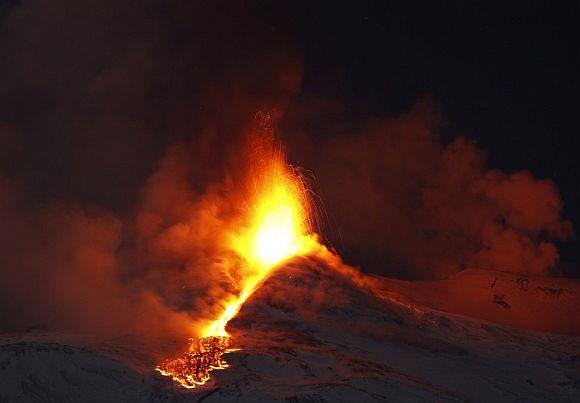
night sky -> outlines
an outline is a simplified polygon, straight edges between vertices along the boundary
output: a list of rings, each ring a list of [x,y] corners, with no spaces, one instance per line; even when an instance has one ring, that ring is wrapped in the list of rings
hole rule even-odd
[[[0,172],[20,183],[40,201],[58,197],[101,206],[121,215],[133,209],[143,182],[151,175],[165,149],[205,125],[209,114],[224,127],[237,127],[235,116],[225,121],[210,100],[220,92],[206,83],[231,83],[263,101],[254,104],[290,104],[317,96],[341,104],[351,125],[379,118],[404,115],[420,99],[427,97],[439,107],[444,120],[438,134],[445,145],[458,136],[469,138],[488,156],[486,166],[509,173],[527,169],[537,178],[550,178],[556,183],[564,203],[564,217],[580,229],[580,189],[576,178],[580,170],[577,109],[579,84],[578,5],[531,2],[487,4],[483,2],[407,2],[403,5],[384,2],[251,2],[243,6],[228,2],[142,1],[122,5],[63,1],[56,3],[0,0],[0,121],[3,134],[0,152]],[[576,239],[558,244],[565,275],[580,276],[580,251]],[[238,113],[248,115],[256,105],[252,104]],[[332,130],[309,135],[328,138]]]

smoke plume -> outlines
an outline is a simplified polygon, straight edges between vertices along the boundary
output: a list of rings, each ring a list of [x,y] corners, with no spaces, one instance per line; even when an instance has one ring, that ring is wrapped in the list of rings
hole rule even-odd
[[[572,233],[571,224],[562,219],[562,202],[554,183],[550,180],[536,179],[527,171],[507,173],[485,167],[484,153],[466,138],[457,138],[444,145],[439,137],[444,124],[440,110],[432,100],[426,98],[417,102],[409,112],[397,118],[372,119],[353,127],[341,117],[340,107],[328,101],[307,101],[308,105],[299,109],[288,129],[296,136],[291,141],[295,157],[315,172],[329,218],[326,235],[350,263],[378,273],[407,278],[441,278],[466,268],[478,268],[507,271],[531,275],[544,275],[552,273],[559,259],[554,241],[567,239]],[[313,137],[312,130],[322,133],[320,137]]]

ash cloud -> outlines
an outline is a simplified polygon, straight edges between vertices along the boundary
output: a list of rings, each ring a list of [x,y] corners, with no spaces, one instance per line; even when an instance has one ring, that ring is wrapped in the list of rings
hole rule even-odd
[[[53,202],[41,205],[30,198],[23,190],[6,178],[0,176],[0,219],[3,224],[0,239],[3,251],[0,257],[0,308],[1,315],[0,330],[21,330],[30,326],[42,326],[51,329],[73,329],[109,335],[117,335],[123,331],[153,339],[170,334],[189,335],[191,322],[186,314],[168,310],[157,294],[142,286],[139,279],[132,279],[123,275],[123,256],[119,253],[122,237],[122,223],[118,217],[97,208]]]
[[[351,263],[381,274],[412,278],[442,277],[469,266],[536,274],[549,274],[559,258],[553,241],[569,237],[571,226],[562,219],[562,203],[553,182],[535,179],[527,172],[508,174],[485,168],[483,153],[464,138],[443,145],[438,136],[443,121],[436,107],[422,102],[402,117],[375,119],[354,123],[343,116],[349,112],[337,102],[301,94],[302,68],[299,49],[282,33],[292,9],[281,3],[268,9],[253,3],[241,6],[216,2],[207,4],[184,1],[104,2],[39,0],[6,6],[0,16],[0,173],[0,330],[18,330],[38,323],[60,328],[146,335],[173,335],[183,340],[202,319],[220,310],[216,302],[235,293],[235,273],[228,268],[242,263],[218,242],[239,213],[236,184],[244,159],[243,139],[256,110],[274,110],[292,154],[291,160],[314,172],[330,219],[325,232],[330,242]]]
[[[568,239],[572,234],[571,223],[562,218],[563,205],[555,184],[548,179],[536,179],[527,171],[507,173],[485,167],[485,154],[466,138],[457,138],[446,144],[439,138],[445,124],[438,106],[428,96],[417,102],[409,112],[396,118],[376,118],[354,126],[345,119],[341,106],[327,100],[306,100],[304,106],[298,109],[287,130],[295,134],[291,141],[292,154],[316,173],[328,217],[327,236],[349,263],[380,274],[408,278],[442,278],[467,267],[507,271],[531,275],[555,274],[559,257],[555,241]],[[323,135],[317,138],[310,134],[318,129]]]

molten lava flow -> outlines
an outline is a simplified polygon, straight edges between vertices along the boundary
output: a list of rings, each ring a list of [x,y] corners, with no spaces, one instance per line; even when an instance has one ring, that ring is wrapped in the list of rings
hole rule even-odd
[[[155,369],[163,375],[170,377],[182,386],[188,388],[193,388],[197,385],[203,385],[209,378],[209,371],[216,369],[223,369],[228,367],[228,364],[222,359],[222,355],[227,352],[233,351],[231,338],[227,337],[212,337],[197,339],[192,339],[187,352],[181,357],[164,362]]]
[[[287,163],[284,153],[274,145],[273,130],[270,125],[269,116],[259,115],[259,129],[251,139],[250,154],[247,168],[243,196],[245,208],[239,228],[232,229],[227,247],[242,257],[247,267],[238,281],[239,293],[229,301],[225,301],[223,313],[202,330],[200,339],[193,339],[186,356],[164,362],[157,367],[158,371],[186,387],[191,388],[204,383],[209,379],[209,370],[225,368],[226,364],[221,357],[225,353],[233,350],[233,343],[226,330],[227,323],[237,315],[244,303],[280,263],[294,256],[307,254],[317,242],[315,235],[311,232],[309,221],[310,206],[305,186],[298,176]]]

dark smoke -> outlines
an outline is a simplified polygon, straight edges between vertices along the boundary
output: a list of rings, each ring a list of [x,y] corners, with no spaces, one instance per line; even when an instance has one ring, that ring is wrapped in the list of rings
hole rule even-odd
[[[419,101],[408,113],[396,118],[373,119],[352,127],[342,119],[340,107],[328,101],[310,100],[293,116],[288,131],[295,135],[290,141],[297,159],[316,173],[330,221],[327,227],[327,236],[349,262],[378,273],[408,278],[428,278],[445,277],[464,268],[478,268],[507,271],[532,275],[554,274],[559,257],[554,241],[567,239],[572,233],[571,224],[561,218],[563,205],[553,181],[534,179],[527,170],[510,174],[486,168],[484,154],[469,140],[460,137],[444,145],[439,136],[444,124],[439,109],[429,98]],[[317,138],[311,134],[319,130],[324,135]]]
[[[271,35],[270,14],[287,15],[283,5],[269,11],[250,3],[169,1],[99,2],[69,0],[49,1],[43,0],[4,4],[0,14],[0,215],[2,219],[0,265],[0,330],[12,330],[40,324],[59,328],[92,329],[106,327],[105,333],[133,332],[142,336],[191,332],[201,306],[218,298],[205,290],[211,283],[227,286],[221,277],[223,264],[214,258],[223,251],[211,249],[222,217],[210,218],[228,209],[221,184],[232,180],[227,168],[239,149],[240,139],[257,109],[283,111],[299,87],[303,70],[291,45],[281,36]],[[191,228],[178,245],[179,228]]]
[[[189,335],[191,322],[187,315],[168,310],[157,295],[143,287],[139,279],[123,278],[123,257],[119,252],[122,239],[122,222],[112,214],[94,208],[56,202],[41,205],[32,200],[8,179],[0,177],[0,218],[2,225],[0,240],[2,251],[0,258],[0,308],[1,317],[0,330],[20,330],[32,325],[53,328],[69,328],[115,335],[122,331],[153,338],[160,337],[167,333]]]
[[[234,291],[225,265],[231,257],[215,241],[237,210],[231,196],[243,156],[242,139],[256,110],[273,110],[279,120],[294,160],[315,173],[329,218],[326,235],[348,262],[377,273],[412,278],[443,277],[467,266],[548,275],[559,261],[554,241],[570,236],[571,226],[561,218],[562,204],[553,182],[535,179],[527,172],[508,174],[486,168],[482,152],[464,138],[443,145],[438,134],[443,128],[440,112],[425,101],[398,118],[347,120],[348,112],[337,103],[300,93],[303,72],[299,50],[282,32],[293,11],[282,3],[266,8],[253,3],[169,1],[120,2],[116,1],[40,0],[5,4],[0,14],[0,312],[0,332],[39,324],[51,327],[146,335],[181,335],[190,332],[199,312],[216,310],[215,301]]]
[[[283,37],[272,34],[269,22],[277,15],[286,15],[283,5],[270,11],[253,3],[169,1],[152,0],[123,2],[108,0],[98,2],[67,0],[24,1],[6,9],[0,23],[0,141],[3,159],[0,168],[33,183],[33,191],[41,198],[65,194],[82,201],[95,202],[116,210],[129,210],[135,205],[138,191],[144,181],[155,169],[156,162],[171,143],[193,139],[204,153],[217,151],[230,141],[259,108],[283,109],[299,87],[302,73],[298,55]]]

